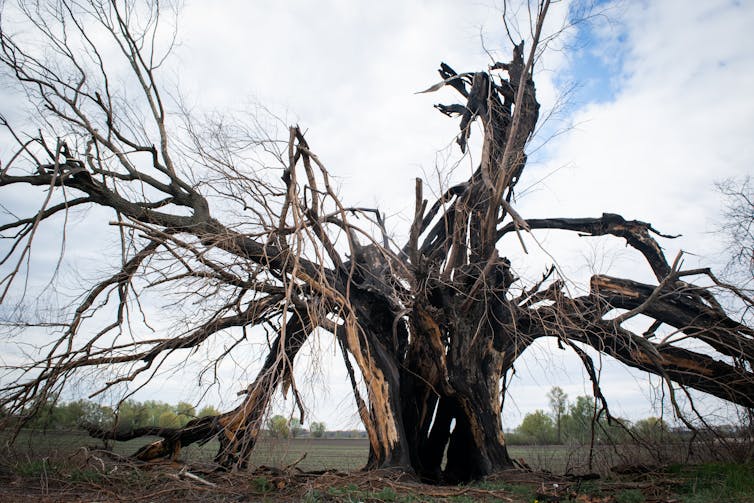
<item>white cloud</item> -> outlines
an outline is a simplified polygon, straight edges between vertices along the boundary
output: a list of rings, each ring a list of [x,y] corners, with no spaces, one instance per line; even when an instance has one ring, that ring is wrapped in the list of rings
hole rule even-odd
[[[554,174],[547,182],[548,190],[522,202],[522,208],[538,215],[551,209],[554,196],[556,213],[590,217],[604,211],[621,213],[626,217],[650,221],[663,232],[684,234],[684,239],[666,243],[669,249],[680,247],[695,253],[708,254],[715,241],[706,234],[718,210],[719,198],[713,187],[715,180],[751,173],[754,157],[751,141],[754,131],[750,118],[754,115],[754,101],[747,91],[754,86],[754,42],[746,33],[754,18],[754,8],[727,3],[652,2],[647,4],[631,3],[622,26],[613,31],[613,37],[625,36],[626,53],[622,84],[613,101],[585,106],[573,116],[574,131],[559,141],[545,170],[567,165],[574,166]],[[612,40],[605,47],[612,48],[617,40]]]

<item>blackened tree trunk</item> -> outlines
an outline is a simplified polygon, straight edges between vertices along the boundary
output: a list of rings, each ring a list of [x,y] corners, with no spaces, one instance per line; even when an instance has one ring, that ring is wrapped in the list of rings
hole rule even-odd
[[[39,224],[78,205],[113,209],[123,249],[114,272],[92,285],[56,326],[61,330],[0,394],[0,405],[11,415],[31,415],[79,372],[102,367],[115,376],[94,393],[155,373],[171,353],[192,355],[221,336],[230,338],[221,357],[248,358],[239,348],[254,326],[274,327],[267,358],[236,408],[216,417],[200,418],[179,429],[146,428],[128,432],[91,429],[94,436],[121,439],[154,434],[164,437],[135,453],[141,461],[178,455],[182,446],[218,436],[221,447],[215,460],[228,469],[245,468],[275,392],[289,388],[299,400],[292,368],[297,354],[315,330],[329,331],[340,347],[371,448],[366,468],[394,468],[414,472],[429,481],[468,482],[512,465],[502,430],[501,411],[507,376],[519,356],[536,338],[552,337],[579,354],[608,415],[592,360],[580,345],[585,345],[681,387],[696,389],[748,408],[754,407],[754,332],[742,319],[731,316],[715,298],[715,289],[696,286],[685,280],[699,275],[750,308],[754,303],[745,292],[719,282],[708,269],[680,270],[678,260],[668,263],[649,224],[608,213],[592,218],[523,219],[513,208],[514,190],[526,167],[526,147],[540,116],[532,70],[549,1],[540,1],[530,43],[514,46],[512,59],[484,71],[458,74],[444,62],[439,70],[442,81],[428,91],[448,86],[459,93],[462,103],[436,106],[444,115],[461,117],[458,145],[465,153],[473,124],[480,123],[483,134],[479,166],[468,180],[445,189],[432,206],[423,196],[423,181],[416,180],[416,205],[407,243],[398,247],[388,239],[380,211],[345,206],[331,186],[328,173],[298,127],[291,127],[286,148],[274,151],[275,141],[234,137],[244,128],[227,128],[222,120],[204,130],[187,116],[185,129],[170,130],[158,81],[159,65],[148,57],[156,25],[141,26],[115,2],[106,17],[98,7],[63,1],[54,21],[68,23],[63,37],[41,10],[24,12],[40,39],[52,41],[63,59],[55,65],[34,58],[0,21],[0,60],[45,114],[42,119],[60,132],[55,144],[38,132],[27,137],[13,132],[20,149],[1,164],[0,191],[20,185],[40,189],[38,213],[0,226],[2,232],[16,232],[10,254],[2,260],[1,303],[29,255]],[[550,269],[537,284],[521,288],[500,243],[506,234],[558,229],[625,240],[653,269],[657,285],[594,275],[588,294],[571,298]],[[83,73],[99,56],[82,18],[98,24],[119,45],[148,116],[143,123],[129,122],[131,108],[119,105],[138,99],[112,88],[103,64],[93,76]],[[131,332],[132,312],[140,312],[139,292],[153,289],[188,311],[185,331],[146,337]],[[261,146],[281,166],[281,179],[266,179],[247,166],[250,146]],[[713,350],[695,351],[653,337],[661,324]],[[645,334],[633,334],[624,323],[641,314],[655,321]],[[359,226],[354,216],[370,221],[378,236]],[[146,19],[160,19],[157,2]],[[80,47],[89,48],[89,58],[80,55]],[[358,390],[361,376],[367,396]]]

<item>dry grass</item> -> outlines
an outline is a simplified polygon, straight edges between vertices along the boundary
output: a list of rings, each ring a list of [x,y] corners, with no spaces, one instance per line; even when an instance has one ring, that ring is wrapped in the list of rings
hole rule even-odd
[[[255,469],[243,472],[225,472],[210,462],[215,447],[211,445],[183,450],[184,462],[140,463],[127,457],[139,447],[139,442],[118,443],[111,452],[97,449],[91,439],[79,434],[27,434],[13,451],[5,452],[0,463],[0,501],[204,501],[272,501],[467,502],[485,501],[526,502],[538,501],[597,503],[686,502],[726,501],[743,503],[754,500],[754,465],[721,463],[693,466],[673,465],[595,480],[576,476],[560,476],[541,470],[539,466],[580,466],[584,453],[561,447],[511,447],[512,455],[525,458],[534,471],[512,470],[502,472],[477,483],[455,487],[423,484],[410,474],[388,470],[368,472],[355,471],[366,461],[367,446],[363,439],[297,439],[286,443],[264,439],[255,455]],[[288,466],[305,453],[306,457],[294,466]],[[608,460],[606,451],[601,454],[603,463]]]

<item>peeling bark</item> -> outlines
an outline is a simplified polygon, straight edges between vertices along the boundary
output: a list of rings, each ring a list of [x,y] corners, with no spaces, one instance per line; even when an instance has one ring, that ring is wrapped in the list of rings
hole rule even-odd
[[[680,270],[680,257],[670,265],[657,238],[662,236],[648,223],[608,213],[596,218],[524,219],[513,206],[515,190],[527,162],[526,147],[540,117],[532,70],[549,1],[538,2],[530,43],[515,45],[511,61],[494,63],[486,71],[459,73],[443,62],[439,71],[442,81],[426,92],[449,86],[459,94],[462,102],[436,106],[442,114],[459,118],[458,146],[466,153],[475,121],[484,133],[478,167],[467,180],[439,191],[442,195],[431,205],[423,196],[423,182],[417,179],[415,210],[407,244],[394,245],[379,210],[345,206],[332,186],[328,172],[298,127],[290,127],[287,151],[273,152],[283,169],[280,181],[263,178],[247,166],[249,138],[234,138],[221,122],[203,137],[188,120],[183,162],[177,162],[151,59],[142,56],[157,27],[130,27],[126,13],[113,3],[113,17],[96,17],[99,8],[85,9],[63,0],[62,19],[71,18],[64,33],[90,48],[91,39],[74,15],[87,16],[125,50],[126,63],[142,87],[138,106],[149,111],[143,124],[127,124],[132,112],[111,98],[112,88],[97,89],[97,82],[111,82],[102,64],[96,78],[84,79],[79,73],[99,57],[93,46],[85,62],[78,61],[78,51],[53,51],[70,57],[74,75],[58,75],[62,67],[35,60],[0,23],[0,62],[24,85],[48,124],[64,124],[54,149],[41,133],[22,143],[0,172],[0,191],[20,185],[45,191],[37,214],[0,225],[1,232],[16,232],[9,255],[3,258],[2,300],[29,257],[39,223],[80,205],[108,207],[117,217],[122,253],[105,279],[92,285],[38,361],[19,369],[26,377],[0,388],[0,406],[18,416],[31,414],[81,369],[128,366],[94,394],[155,371],[172,352],[194,352],[214,337],[263,324],[277,332],[261,369],[237,408],[216,417],[195,419],[182,429],[143,428],[128,432],[91,430],[92,436],[121,440],[150,435],[163,437],[135,453],[137,459],[177,458],[183,446],[217,437],[221,446],[215,461],[229,470],[246,468],[274,393],[292,383],[292,363],[310,333],[321,328],[332,333],[342,350],[359,413],[368,434],[370,450],[366,468],[396,468],[414,472],[427,481],[465,482],[513,465],[502,433],[501,414],[506,378],[520,354],[538,337],[553,337],[578,352],[598,396],[603,399],[591,359],[576,343],[585,344],[634,368],[658,375],[673,385],[699,390],[748,408],[754,407],[754,330],[719,304],[715,295],[721,288],[751,310],[754,302],[747,293],[717,280],[709,270]],[[651,267],[658,285],[594,275],[589,294],[572,299],[550,269],[536,285],[518,285],[500,239],[508,233],[536,232],[543,228],[624,239]],[[208,315],[177,336],[119,338],[140,308],[138,295],[144,287],[179,288],[186,306]],[[710,348],[709,352],[690,350],[657,334],[662,324]],[[47,23],[32,17],[29,26],[63,49],[71,43]],[[641,313],[654,321],[647,334],[633,334],[624,322]],[[698,287],[685,280],[699,275],[716,289]],[[210,201],[223,200],[223,211],[213,215]],[[106,307],[116,315],[98,327]],[[75,153],[64,136],[86,147]],[[12,164],[22,158],[33,168],[24,170]],[[159,19],[159,4],[153,4],[150,19]],[[354,362],[367,394],[362,397]],[[91,89],[64,84],[87,81]],[[227,353],[234,352],[240,340],[233,339]],[[168,264],[155,272],[154,264]]]

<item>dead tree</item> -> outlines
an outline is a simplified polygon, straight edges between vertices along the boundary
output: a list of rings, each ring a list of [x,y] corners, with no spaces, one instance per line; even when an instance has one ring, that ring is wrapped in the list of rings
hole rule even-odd
[[[184,428],[128,432],[91,431],[96,436],[121,439],[156,433],[164,437],[135,454],[144,460],[177,455],[181,446],[218,436],[221,447],[216,460],[227,468],[246,466],[274,391],[290,387],[298,400],[292,362],[314,330],[328,330],[342,350],[370,447],[367,468],[393,467],[413,471],[428,480],[466,481],[511,466],[500,419],[507,375],[522,352],[539,338],[550,337],[579,354],[605,412],[609,414],[587,346],[667,381],[670,391],[695,389],[746,407],[754,407],[754,330],[726,312],[714,295],[724,289],[750,307],[752,298],[718,281],[708,269],[686,270],[666,259],[650,224],[607,213],[593,218],[524,219],[515,211],[513,194],[526,165],[525,149],[538,121],[539,109],[532,75],[548,1],[538,3],[530,41],[514,46],[511,62],[495,64],[485,71],[459,73],[442,63],[437,89],[448,86],[458,92],[462,103],[437,106],[445,115],[460,116],[459,147],[466,151],[473,124],[482,125],[481,163],[469,179],[446,189],[437,201],[424,200],[424,182],[417,178],[415,212],[406,244],[395,244],[386,235],[380,211],[346,206],[335,193],[327,171],[297,126],[282,143],[219,120],[207,123],[184,115],[182,127],[176,127],[157,77],[170,40],[157,21],[165,15],[156,3],[146,12],[113,3],[62,2],[21,6],[12,13],[30,20],[57,59],[26,47],[2,22],[0,61],[37,107],[44,130],[26,137],[4,123],[20,148],[3,160],[0,183],[3,194],[20,186],[38,188],[38,210],[26,217],[11,217],[0,229],[12,243],[1,260],[0,299],[7,304],[23,286],[24,265],[47,222],[80,206],[108,208],[122,248],[116,269],[97,282],[55,323],[40,323],[53,334],[37,360],[7,368],[0,404],[11,415],[29,414],[80,372],[103,367],[112,377],[93,395],[120,384],[146,379],[170,358],[218,343],[218,361],[233,353],[259,327],[274,328],[266,361],[236,408],[219,416],[194,420]],[[593,276],[589,293],[570,297],[552,269],[536,284],[522,290],[500,241],[507,234],[532,232],[555,229],[625,240],[653,268],[656,284],[644,284],[621,278]],[[140,299],[146,295],[170,297],[170,308],[189,312],[171,333],[146,336],[134,327],[142,316]],[[103,35],[131,70],[128,81],[115,88],[102,55]],[[647,333],[633,333],[626,322],[640,314],[654,320]],[[676,342],[682,339],[701,341],[709,351],[696,351]],[[354,361],[368,393],[360,394]],[[266,168],[271,158],[280,163],[278,172]],[[689,282],[694,277],[706,280],[707,288]],[[266,158],[252,164],[250,151]],[[21,319],[16,325],[25,331],[31,323]]]

